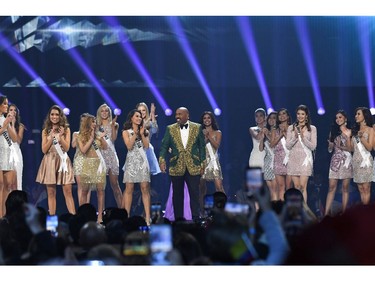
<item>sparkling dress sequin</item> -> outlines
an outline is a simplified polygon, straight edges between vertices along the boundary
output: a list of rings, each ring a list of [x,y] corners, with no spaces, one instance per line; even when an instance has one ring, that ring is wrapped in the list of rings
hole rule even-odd
[[[352,156],[351,153],[345,153],[344,150],[339,147],[341,142],[343,146],[345,146],[347,141],[342,135],[340,135],[335,138],[334,143],[334,148],[333,153],[331,159],[329,171],[329,178],[332,179],[345,179],[352,178],[353,176]]]
[[[304,162],[306,158],[306,154],[300,141],[295,135],[293,129],[293,125],[288,126],[286,145],[290,151],[289,156],[289,160],[287,166],[287,174],[293,176],[311,176],[313,171],[313,166],[310,162],[305,165]],[[311,131],[306,130],[303,132],[304,136],[304,143],[307,148],[311,152],[316,149],[317,141],[317,131],[315,126],[311,125]]]
[[[374,161],[371,155],[371,153],[367,153],[367,156],[371,165],[367,167],[361,167],[361,164],[363,160],[362,156],[358,147],[357,142],[355,137],[352,137],[352,141],[354,145],[353,160],[353,181],[356,183],[362,183],[371,182],[373,177],[374,168],[373,167],[373,161]],[[369,137],[366,131],[363,135],[363,136],[367,141]],[[364,150],[366,150],[367,151],[365,147]]]
[[[270,145],[268,140],[264,141],[268,143],[268,145],[269,146],[264,145],[265,154],[264,163],[264,180],[271,180],[275,179],[275,176],[273,168],[274,158],[273,150],[269,145]]]
[[[282,142],[282,138],[276,145],[274,148],[274,174],[277,175],[283,175],[283,176],[287,175],[287,165],[283,163],[286,155]],[[281,135],[280,130],[276,130],[276,136],[277,138]],[[285,137],[283,137],[284,139],[285,141]]]
[[[144,147],[143,149],[143,144],[141,140],[136,140],[132,149],[128,150],[124,166],[124,174],[123,183],[129,182],[134,183],[146,182],[150,182],[150,174],[148,161],[146,155]],[[130,135],[135,132],[131,129],[125,131]]]
[[[114,144],[111,138],[112,134],[112,128],[111,124],[106,124],[108,125],[102,125],[106,134],[111,140],[107,149],[105,149],[101,150],[101,152],[105,161],[107,169],[107,175],[109,171],[110,169],[113,175],[119,175],[119,162],[117,154],[115,148]]]
[[[106,181],[106,171],[104,168],[101,172],[97,170],[99,169],[100,161],[99,157],[89,157],[83,156],[82,161],[82,169],[80,173],[81,180],[82,186],[83,189],[87,189],[96,190],[98,186],[96,185],[100,184],[101,185],[103,189],[105,189]],[[95,151],[92,145],[89,150],[90,152],[86,154],[92,155],[97,153]]]
[[[212,145],[211,146],[214,154],[214,158],[212,159],[206,144],[206,157],[207,165],[205,169],[204,173],[202,176],[202,178],[208,181],[213,181],[216,179],[223,179],[221,167],[219,160],[219,155],[218,151],[214,149]],[[214,138],[215,142],[216,140],[216,135]],[[216,168],[215,166],[216,163]]]
[[[1,134],[0,137],[0,170],[5,171],[13,170],[13,165],[11,165],[10,160],[10,156],[11,150],[3,134]],[[0,126],[3,126],[4,120],[5,122],[5,118],[2,114],[2,116],[0,116]]]

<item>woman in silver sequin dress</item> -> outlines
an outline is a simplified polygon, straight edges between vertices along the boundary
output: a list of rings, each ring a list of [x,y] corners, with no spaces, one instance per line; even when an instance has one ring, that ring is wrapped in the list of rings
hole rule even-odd
[[[272,131],[276,130],[275,129],[277,116],[277,112],[273,111],[274,112],[269,113],[266,120],[266,127],[259,133],[263,136],[260,140],[259,151],[265,151],[264,166],[264,179],[270,192],[270,199],[273,201],[279,200],[279,192],[278,192],[276,180],[274,172],[274,150],[275,149],[271,148],[270,142]]]
[[[11,113],[7,115],[8,109],[8,100],[6,96],[0,96],[0,156],[1,154],[0,161],[0,219],[5,215],[5,202],[7,194],[9,194],[10,190],[10,184],[15,177],[14,166],[11,162],[11,158],[12,150],[10,146],[12,141],[16,141],[16,136],[12,130],[7,130],[11,127],[10,123],[14,121],[14,117]]]
[[[111,186],[116,203],[119,208],[122,206],[122,192],[119,183],[118,179],[119,175],[119,161],[116,150],[114,144],[117,138],[119,125],[116,121],[118,116],[116,115],[112,120],[112,111],[107,104],[103,104],[98,108],[96,118],[98,127],[101,132],[105,132],[106,141],[109,148],[101,151],[106,163],[107,169],[107,175],[109,178],[110,186]]]
[[[349,122],[345,111],[340,110],[335,114],[335,119],[332,125],[328,141],[328,152],[333,153],[331,159],[329,170],[329,189],[327,195],[325,209],[325,215],[330,215],[332,203],[336,192],[337,186],[339,181],[342,181],[342,212],[346,210],[349,199],[349,192],[350,182],[353,176],[352,158],[351,151],[351,131]]]
[[[355,123],[352,129],[352,139],[351,143],[353,154],[353,180],[358,186],[362,204],[366,205],[370,203],[371,195],[371,183],[374,171],[373,169],[374,161],[371,155],[371,152],[373,148],[374,136],[374,131],[372,127],[373,122],[370,110],[365,107],[358,107],[355,112]]]
[[[284,194],[286,190],[292,187],[292,181],[291,176],[287,175],[287,164],[289,160],[289,151],[286,147],[286,143],[287,131],[288,127],[292,124],[292,119],[289,112],[286,108],[282,108],[277,112],[276,129],[271,131],[271,141],[270,146],[274,148],[274,172],[277,184],[278,194],[278,199],[284,201]]]
[[[204,209],[204,198],[207,192],[207,188],[206,181],[214,182],[215,190],[217,192],[221,192],[225,193],[223,185],[223,179],[221,166],[220,164],[218,151],[220,146],[222,137],[222,133],[219,129],[216,119],[213,113],[209,111],[205,111],[201,117],[201,122],[206,145],[206,167],[204,172],[200,180],[200,201],[201,211],[205,210]]]
[[[287,133],[286,146],[290,151],[289,155],[289,159],[287,167],[287,174],[291,176],[295,188],[299,189],[303,193],[305,202],[307,202],[307,186],[309,178],[313,172],[313,152],[316,148],[317,144],[317,130],[315,126],[311,124],[311,119],[309,110],[306,105],[299,105],[296,110],[296,122],[288,127]]]
[[[135,183],[139,183],[142,195],[142,200],[145,213],[145,219],[147,224],[150,224],[151,201],[150,194],[150,174],[149,165],[145,151],[149,146],[149,132],[143,125],[143,121],[141,111],[134,109],[130,111],[124,124],[122,135],[125,144],[128,151],[126,157],[123,183],[125,183],[125,189],[123,195],[123,206],[127,211],[129,216],[131,216],[131,208]]]

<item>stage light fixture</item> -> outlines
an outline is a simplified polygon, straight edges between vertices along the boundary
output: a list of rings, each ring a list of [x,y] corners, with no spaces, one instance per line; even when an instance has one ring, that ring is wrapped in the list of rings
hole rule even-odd
[[[214,113],[216,116],[220,116],[222,112],[220,108],[216,108],[214,109]]]
[[[325,109],[323,108],[318,108],[317,112],[319,116],[320,115],[324,115],[325,113]]]
[[[70,113],[70,109],[66,107],[64,108],[63,109],[63,113],[68,116]]]
[[[170,108],[166,108],[168,109],[165,109],[165,115],[167,116],[171,116],[173,112],[172,111]]]

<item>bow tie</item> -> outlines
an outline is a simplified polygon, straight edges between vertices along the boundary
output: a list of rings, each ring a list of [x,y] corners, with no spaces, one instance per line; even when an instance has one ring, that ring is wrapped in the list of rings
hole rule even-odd
[[[188,127],[188,123],[187,123],[183,125],[181,124],[180,123],[180,128],[183,129],[183,128],[187,129]]]

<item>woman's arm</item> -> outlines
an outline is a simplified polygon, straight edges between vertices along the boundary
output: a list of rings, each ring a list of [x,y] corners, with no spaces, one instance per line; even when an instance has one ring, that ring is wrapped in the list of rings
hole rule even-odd
[[[125,144],[128,150],[131,150],[133,148],[136,138],[136,134],[133,132],[130,133],[126,130],[125,129],[122,133],[122,136]]]
[[[47,136],[45,129],[43,129],[42,132],[42,150],[43,154],[46,154],[49,150],[53,142],[52,130]]]

